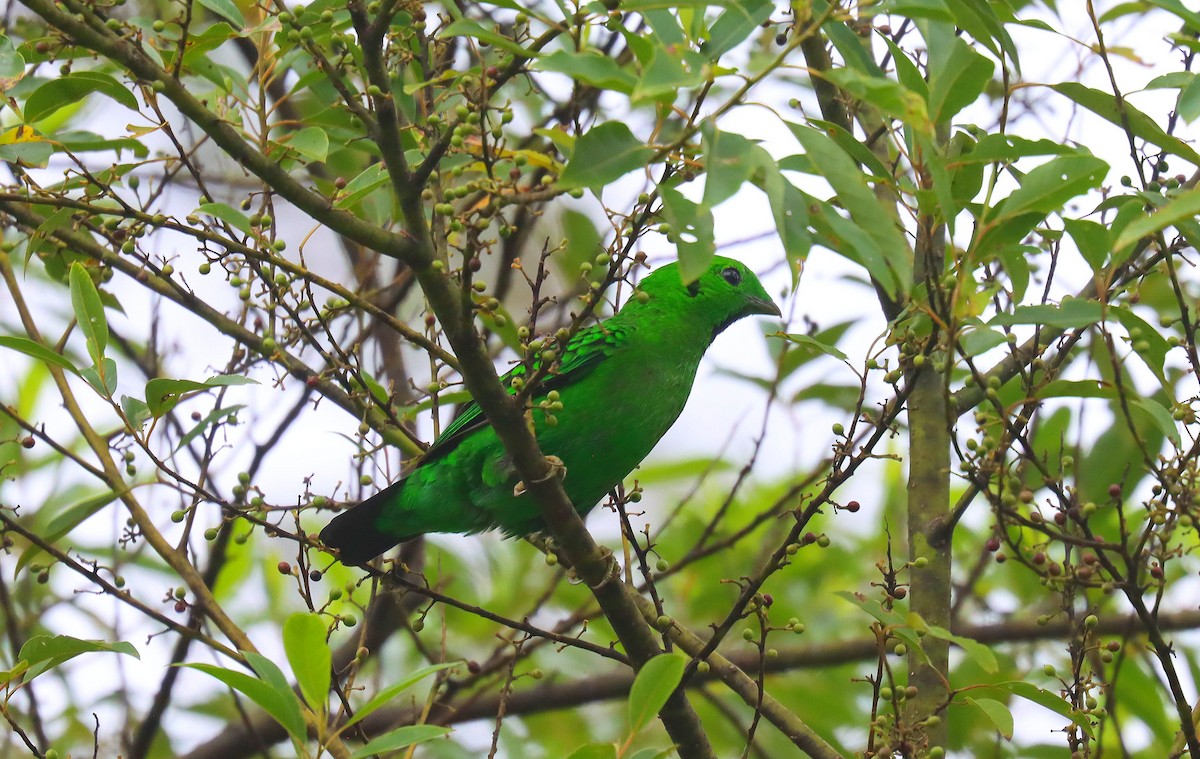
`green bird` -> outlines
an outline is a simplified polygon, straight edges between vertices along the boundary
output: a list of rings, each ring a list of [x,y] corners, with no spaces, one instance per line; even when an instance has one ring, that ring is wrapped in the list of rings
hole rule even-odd
[[[542,452],[560,458],[565,468],[564,489],[581,515],[585,515],[648,455],[684,409],[702,356],[717,335],[734,322],[753,314],[782,315],[753,272],[737,261],[718,256],[698,279],[685,286],[676,263],[661,267],[641,280],[634,294],[615,316],[577,332],[563,350],[558,367],[544,377],[533,400],[534,431]],[[335,517],[319,535],[325,546],[338,549],[341,562],[361,565],[393,546],[426,533],[474,533],[497,528],[509,536],[525,536],[546,529],[532,497],[514,491],[520,481],[501,442],[478,405],[471,402],[428,448],[410,474],[353,508]],[[511,393],[526,372],[524,364],[508,372],[502,380]],[[550,412],[539,406],[544,400],[553,405]]]

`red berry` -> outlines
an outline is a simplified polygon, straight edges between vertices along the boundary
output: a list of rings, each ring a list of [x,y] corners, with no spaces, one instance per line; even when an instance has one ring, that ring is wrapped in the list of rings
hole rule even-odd
[[[287,575],[291,573],[291,566],[288,562],[284,561],[280,561],[277,566],[279,573]]]
[[[181,600],[175,601],[174,610],[178,613],[184,613],[187,609],[187,603]]]
[[[1035,552],[1031,558],[1033,564],[1038,565],[1043,565],[1046,561],[1046,556],[1044,552],[1038,551],[1040,552]]]
[[[856,500],[852,500],[845,505],[845,509],[851,513],[855,513],[859,511],[860,507],[860,503]]]
[[[1117,483],[1114,483],[1109,486],[1108,491],[1109,496],[1113,498],[1117,498],[1121,496],[1122,490],[1121,485]]]
[[[995,536],[990,537],[985,545],[986,550],[993,553],[999,550],[1001,544],[999,538]]]
[[[35,439],[31,436],[25,436],[21,441],[21,445],[26,449],[30,449],[34,447],[35,443]]]

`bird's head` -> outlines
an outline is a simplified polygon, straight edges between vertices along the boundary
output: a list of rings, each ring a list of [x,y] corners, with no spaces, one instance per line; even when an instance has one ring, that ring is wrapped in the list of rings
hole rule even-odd
[[[754,314],[781,316],[781,311],[766,292],[755,274],[741,262],[721,256],[715,256],[708,269],[690,283],[684,285],[677,262],[659,268],[642,280],[638,287],[647,306],[654,308],[679,308],[711,323],[713,337],[738,320]]]

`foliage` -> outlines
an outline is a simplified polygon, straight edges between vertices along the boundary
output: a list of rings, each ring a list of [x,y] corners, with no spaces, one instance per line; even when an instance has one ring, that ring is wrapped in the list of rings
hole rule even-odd
[[[574,756],[1003,756],[1198,755],[1200,649],[1192,638],[1199,452],[1196,252],[1200,154],[1185,133],[1200,117],[1200,15],[1175,0],[1073,4],[973,0],[488,2],[439,4],[403,0],[254,4],[238,0],[23,0],[0,34],[0,222],[0,354],[0,609],[4,632],[0,708],[15,745],[36,755],[247,756],[280,749],[298,756]],[[648,261],[677,256],[687,277],[703,269],[730,239],[794,288],[788,327],[765,336],[773,364],[755,366],[751,344],[721,371],[766,406],[755,446],[723,452],[716,429],[702,458],[657,452],[590,522],[612,551],[602,551],[572,512],[495,369],[531,359],[617,306]],[[365,571],[335,564],[312,537],[332,514],[397,476],[470,392],[493,421],[548,522],[554,554],[492,536],[418,539]],[[802,435],[804,454],[780,471],[779,428]]]

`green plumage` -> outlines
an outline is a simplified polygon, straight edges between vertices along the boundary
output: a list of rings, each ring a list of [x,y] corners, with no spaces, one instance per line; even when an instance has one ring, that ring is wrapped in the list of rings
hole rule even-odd
[[[737,261],[717,256],[709,269],[690,285],[683,285],[676,263],[664,266],[647,276],[638,286],[641,295],[630,299],[616,316],[578,332],[564,350],[557,369],[543,380],[534,403],[535,432],[541,450],[562,460],[566,468],[564,489],[583,516],[637,466],[673,424],[687,401],[700,360],[714,338],[731,323],[751,314],[780,314],[754,274]],[[519,480],[500,441],[477,405],[472,402],[434,442],[411,474],[331,521],[319,536],[326,545],[340,550],[341,561],[350,564],[366,562],[398,543],[430,532],[471,533],[496,528],[512,536],[526,535],[544,529],[537,505],[529,496],[513,494]],[[562,405],[552,426],[536,404],[555,390]],[[525,370],[521,365],[504,376],[506,387]]]

